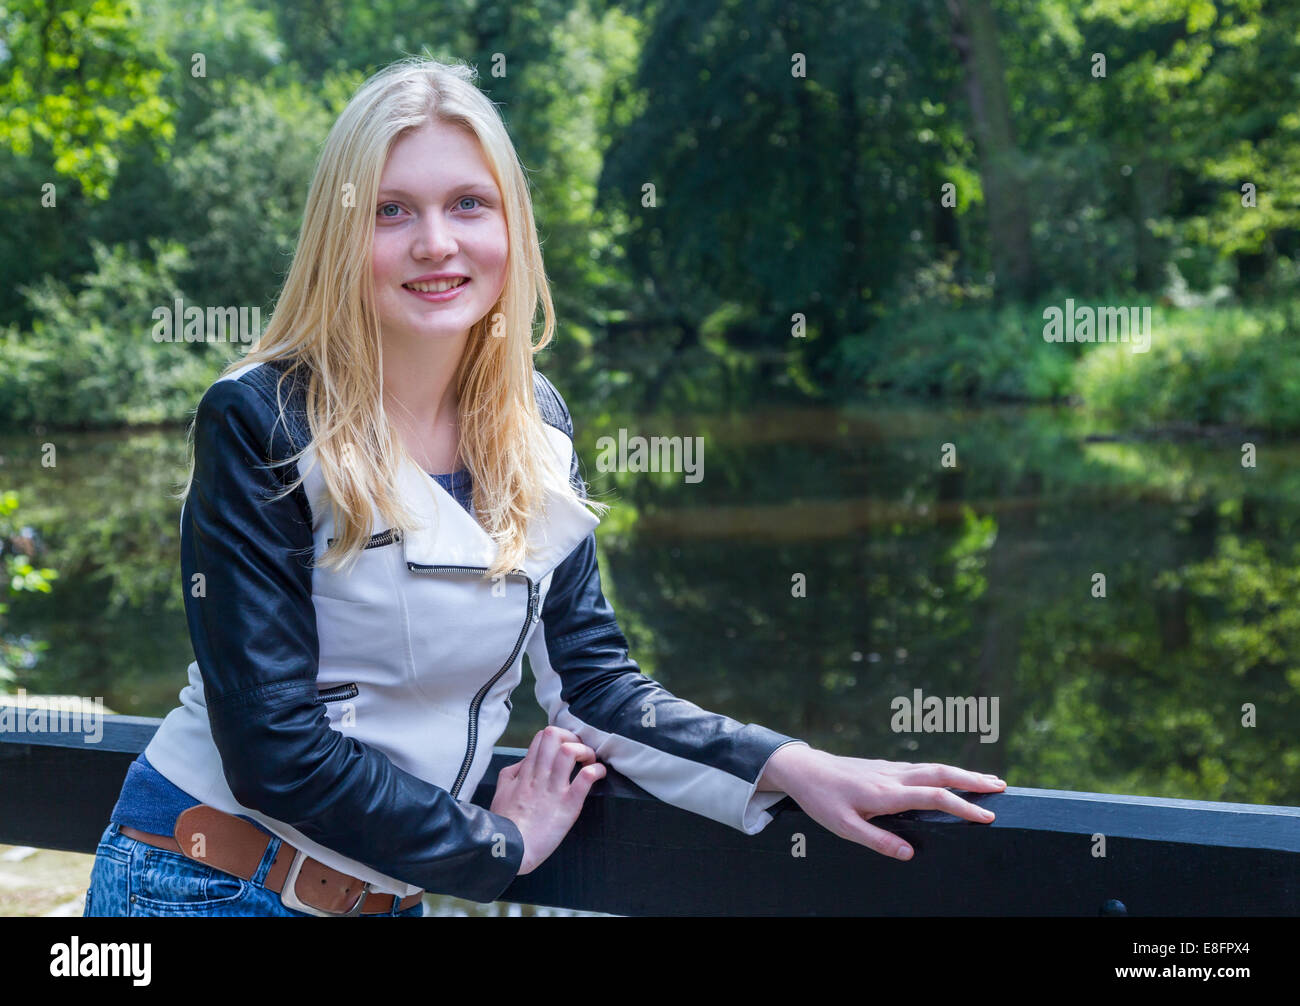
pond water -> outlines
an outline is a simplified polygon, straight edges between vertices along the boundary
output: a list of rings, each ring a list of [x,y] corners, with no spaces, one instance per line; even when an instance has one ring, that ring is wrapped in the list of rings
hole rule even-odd
[[[1099,428],[1072,408],[954,408],[875,402],[851,408],[785,406],[700,416],[578,415],[580,453],[592,495],[615,505],[598,530],[604,585],[642,670],[698,706],[775,728],[842,755],[949,763],[1001,774],[1011,785],[1290,805],[1300,804],[1300,752],[1294,742],[1300,680],[1300,554],[1296,548],[1300,444],[1255,441],[1255,467],[1243,467],[1242,437],[1185,442],[1093,439]],[[33,692],[99,696],[116,712],[162,717],[174,704],[192,656],[180,594],[176,489],[187,457],[183,429],[108,434],[48,433],[0,438],[0,487],[19,491],[23,522],[37,529],[59,577],[51,594],[14,597],[4,628],[48,645],[14,682]],[[689,482],[681,472],[598,472],[596,440],[627,434],[701,436],[703,479]],[[545,722],[526,673],[503,744],[522,747]],[[943,714],[925,721],[903,704],[939,700]],[[963,725],[951,716],[966,697],[985,715]],[[41,444],[56,443],[57,464],[41,467]]]

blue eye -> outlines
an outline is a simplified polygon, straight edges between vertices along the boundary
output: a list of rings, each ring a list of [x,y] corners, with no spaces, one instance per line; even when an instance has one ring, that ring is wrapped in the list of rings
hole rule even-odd
[[[385,214],[384,209],[391,207],[396,207],[400,209],[396,203],[389,202],[380,205],[377,212],[381,218],[390,219],[395,218],[396,214]],[[473,206],[468,209],[475,209],[480,208],[483,202],[478,196],[465,195],[458,202],[458,206],[463,206],[464,202],[468,200],[478,205]]]

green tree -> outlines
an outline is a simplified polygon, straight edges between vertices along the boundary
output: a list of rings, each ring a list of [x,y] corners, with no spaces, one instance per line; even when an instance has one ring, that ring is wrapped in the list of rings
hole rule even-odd
[[[172,70],[160,48],[147,42],[142,32],[139,5],[131,0],[22,0],[0,4],[0,35],[6,40],[0,81],[0,144],[25,157],[40,143],[53,152],[53,170],[76,180],[87,196],[105,199],[117,170],[122,147],[149,137],[169,141],[174,137],[173,108],[160,92],[163,76]]]

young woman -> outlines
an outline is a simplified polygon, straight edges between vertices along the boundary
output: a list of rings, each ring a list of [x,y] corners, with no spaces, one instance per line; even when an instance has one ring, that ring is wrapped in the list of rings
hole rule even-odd
[[[354,96],[327,137],[311,186],[297,250],[268,330],[245,358],[228,367],[200,399],[193,426],[193,463],[181,513],[182,584],[195,657],[179,702],[129,773],[96,854],[85,915],[420,915],[423,890],[488,902],[548,858],[576,820],[591,785],[611,766],[660,799],[753,834],[772,820],[768,808],[787,794],[830,831],[887,855],[910,858],[905,842],[867,822],[871,816],[931,807],[977,822],[993,817],[943,787],[996,792],[1002,781],[945,765],[914,765],[834,756],[792,737],[700,709],[641,675],[600,586],[593,532],[604,505],[586,499],[566,403],[532,361],[553,336],[554,320],[526,180],[500,116],[464,66],[407,58],[369,79]],[[490,810],[469,803],[508,719],[526,652],[550,725],[533,738],[525,759],[501,771]],[[539,342],[531,341],[539,299],[546,319]]]

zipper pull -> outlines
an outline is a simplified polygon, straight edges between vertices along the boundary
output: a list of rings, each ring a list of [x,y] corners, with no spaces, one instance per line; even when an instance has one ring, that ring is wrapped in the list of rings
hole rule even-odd
[[[540,617],[539,604],[539,584],[530,585],[529,607],[530,623],[536,623]]]

